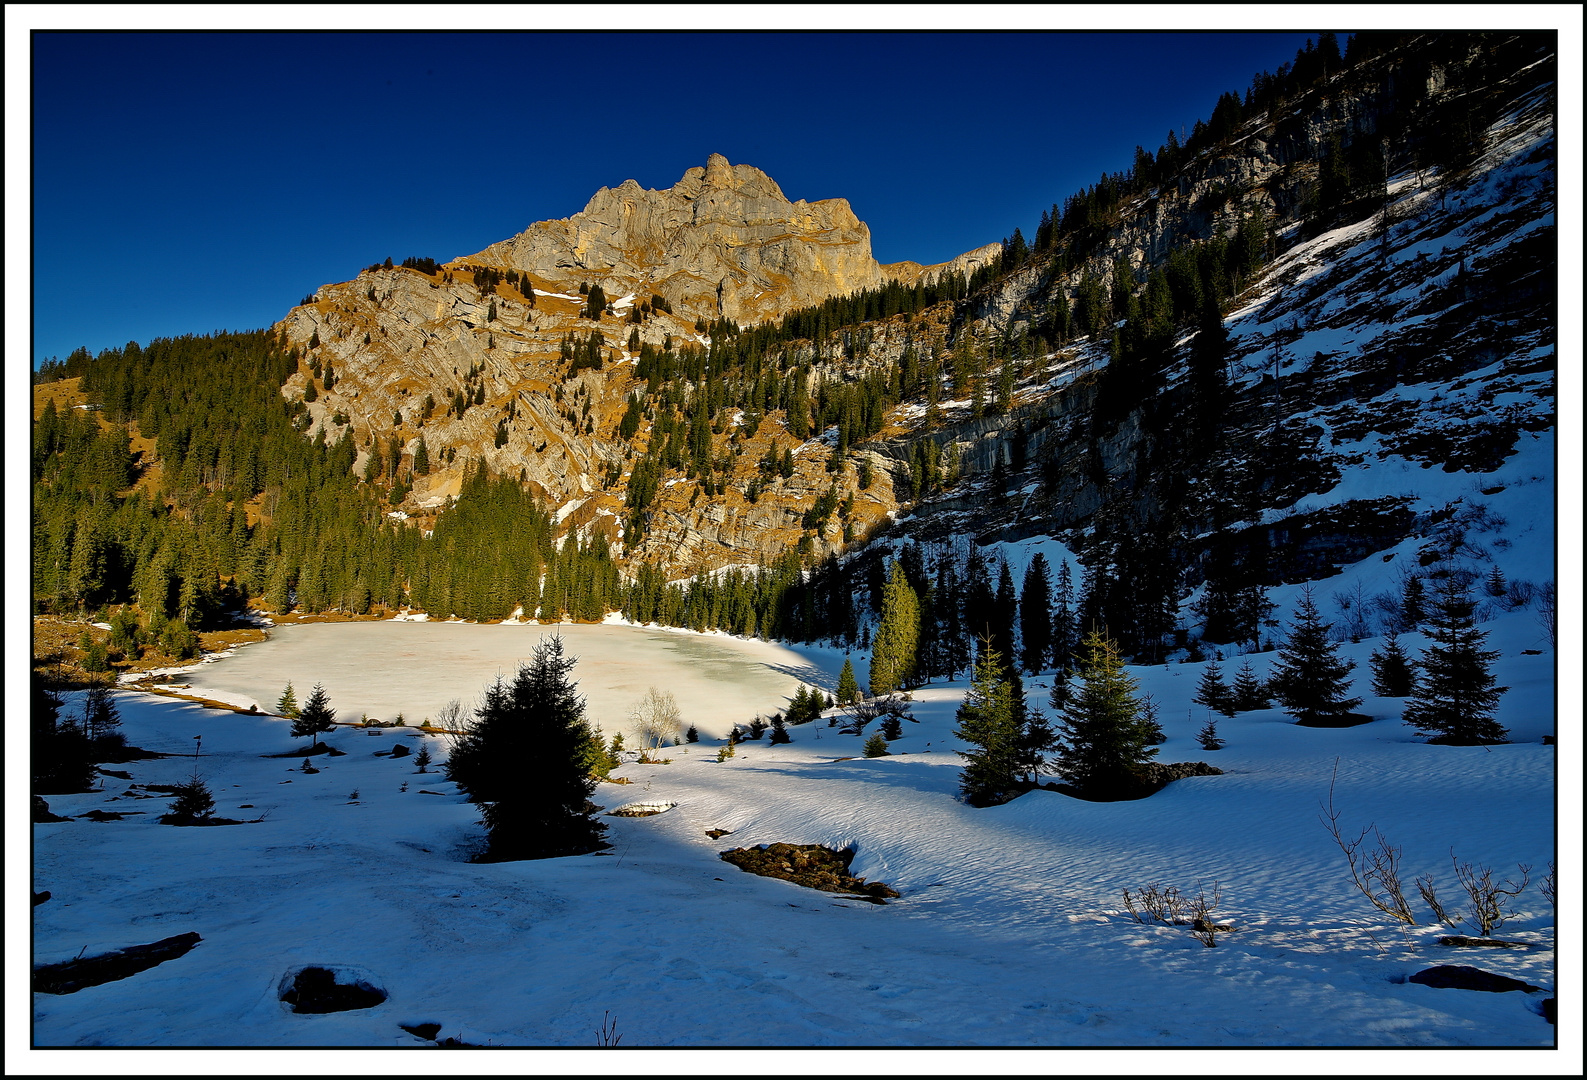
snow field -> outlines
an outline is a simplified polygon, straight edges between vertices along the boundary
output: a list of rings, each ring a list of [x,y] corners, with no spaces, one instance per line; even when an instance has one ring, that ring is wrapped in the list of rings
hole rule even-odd
[[[1165,761],[1209,760],[1227,775],[1179,781],[1143,802],[1091,804],[1045,790],[981,811],[958,803],[953,715],[966,684],[926,686],[890,758],[860,758],[860,740],[817,722],[792,728],[793,744],[741,743],[734,758],[718,764],[714,740],[668,749],[672,765],[623,766],[628,785],[601,785],[597,803],[676,802],[668,813],[636,820],[605,816],[612,848],[605,854],[523,863],[467,863],[481,836],[474,811],[440,775],[373,752],[426,738],[413,731],[340,729],[328,738],[346,757],[314,757],[318,775],[294,771],[302,759],[260,757],[294,747],[286,721],[119,693],[128,739],[147,749],[187,753],[202,733],[201,771],[217,797],[217,813],[263,823],[187,830],[154,824],[165,800],[121,798],[129,783],[107,778],[104,793],[51,797],[52,811],[146,810],[146,817],[36,826],[35,888],[54,893],[34,914],[37,964],[197,930],[205,939],[191,954],[123,981],[33,1001],[38,1045],[271,1046],[420,1046],[398,1023],[440,1022],[443,1035],[499,1045],[588,1046],[608,1010],[630,1046],[1419,1047],[1548,1045],[1555,1034],[1520,995],[1438,990],[1399,981],[1433,963],[1466,963],[1553,988],[1553,913],[1533,887],[1499,936],[1532,943],[1527,950],[1453,950],[1436,946],[1436,926],[1398,932],[1349,887],[1341,857],[1316,818],[1338,757],[1336,801],[1347,829],[1374,824],[1405,851],[1405,879],[1430,871],[1454,900],[1448,850],[1508,873],[1522,860],[1542,871],[1552,856],[1554,751],[1538,740],[1552,729],[1552,655],[1517,655],[1529,619],[1519,612],[1492,625],[1513,745],[1489,748],[1424,747],[1396,718],[1401,703],[1368,698],[1363,710],[1385,719],[1353,730],[1299,729],[1273,710],[1218,719],[1226,750],[1204,753],[1192,738],[1204,716],[1185,717],[1202,664],[1130,669],[1162,704]],[[853,873],[891,883],[903,897],[883,908],[744,873],[717,859],[722,849],[779,841],[856,847]],[[1224,894],[1220,917],[1238,928],[1207,950],[1183,928],[1138,924],[1124,914],[1119,890],[1159,882],[1191,891],[1218,880]],[[292,1014],[274,996],[283,973],[303,963],[368,970],[391,997],[375,1009],[311,1016]],[[137,783],[178,783],[194,770],[191,756],[124,765]],[[386,677],[426,685],[424,661],[373,652],[362,661]],[[843,654],[814,648],[795,654],[832,686]],[[597,668],[596,638],[570,643],[576,678]],[[1361,689],[1373,641],[1344,646]],[[432,630],[513,633],[503,628],[431,623]],[[1027,689],[1041,703],[1048,679],[1033,679]],[[232,665],[283,642],[240,650]],[[757,710],[768,714],[786,702],[775,693]],[[332,695],[344,718],[359,705]],[[400,634],[412,625],[358,624]]]

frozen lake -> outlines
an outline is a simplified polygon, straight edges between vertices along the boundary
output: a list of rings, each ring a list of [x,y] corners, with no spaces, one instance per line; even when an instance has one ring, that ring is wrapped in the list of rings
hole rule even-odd
[[[760,641],[613,624],[540,626],[389,621],[280,626],[270,638],[191,671],[193,690],[214,690],[224,700],[257,703],[262,711],[272,711],[287,681],[292,682],[301,705],[316,682],[323,684],[340,721],[357,720],[361,714],[390,721],[400,712],[411,725],[433,716],[454,697],[469,707],[498,675],[510,678],[544,635],[561,634],[566,654],[578,660],[571,673],[587,703],[586,716],[608,734],[628,728],[628,712],[651,685],[671,691],[678,700],[685,721],[707,736],[724,737],[733,723],[782,710],[801,681],[831,689],[835,681],[800,654],[783,646]]]

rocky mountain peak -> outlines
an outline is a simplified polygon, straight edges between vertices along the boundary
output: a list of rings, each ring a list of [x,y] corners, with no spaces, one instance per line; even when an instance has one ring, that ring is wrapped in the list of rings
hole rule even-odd
[[[844,199],[791,202],[772,178],[753,165],[731,164],[725,156],[713,152],[704,166],[691,167],[670,189],[644,189],[631,178],[615,188],[600,188],[579,215],[537,224],[462,261],[525,271],[565,289],[598,282],[608,295],[660,294],[681,314],[751,323],[895,278],[910,281],[984,261],[983,249],[937,267],[904,262],[883,268],[872,256],[869,231]]]

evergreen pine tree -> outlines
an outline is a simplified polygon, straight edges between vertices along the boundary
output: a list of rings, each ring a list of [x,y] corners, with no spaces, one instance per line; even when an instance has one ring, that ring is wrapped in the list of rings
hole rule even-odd
[[[1502,597],[1506,594],[1508,586],[1505,576],[1499,565],[1495,564],[1486,580],[1485,591],[1491,597]]]
[[[1018,606],[1023,647],[1022,661],[1026,671],[1033,674],[1044,669],[1051,654],[1053,634],[1050,573],[1044,554],[1038,551],[1032,558],[1024,577]]]
[[[1420,654],[1416,687],[1404,710],[1404,721],[1435,742],[1456,745],[1483,745],[1505,741],[1509,731],[1493,717],[1499,698],[1509,688],[1497,686],[1490,664],[1500,653],[1482,648],[1488,633],[1477,628],[1473,602],[1464,586],[1451,577],[1439,591],[1434,612],[1429,618],[1426,632],[1432,644]]]
[[[1074,605],[1075,601],[1072,571],[1069,561],[1065,559],[1059,568],[1054,596],[1051,647],[1054,667],[1061,674],[1071,671],[1073,667],[1073,653],[1077,639]]]
[[[787,731],[785,717],[779,713],[773,715],[771,721],[771,731],[769,739],[770,744],[790,743],[792,740]]]
[[[427,773],[429,766],[433,760],[427,743],[422,743],[414,759],[414,763],[417,767],[416,771],[419,773]]]
[[[886,694],[910,683],[914,673],[919,624],[918,600],[897,560],[892,563],[884,590],[881,617],[874,641],[870,669],[870,692],[873,697]]]
[[[1059,771],[1081,792],[1103,798],[1129,790],[1133,784],[1135,772],[1157,754],[1154,726],[1144,717],[1136,693],[1137,685],[1125,670],[1117,644],[1100,631],[1093,630],[1082,641],[1077,659],[1080,685],[1062,714],[1058,733]]]
[[[1401,609],[1406,629],[1412,629],[1422,622],[1426,615],[1425,587],[1422,578],[1418,575],[1412,575],[1406,579],[1402,592]]]
[[[1222,679],[1221,670],[1217,660],[1207,662],[1193,702],[1211,710],[1219,712],[1233,717],[1235,710],[1231,692]]]
[[[847,705],[859,700],[861,696],[851,659],[846,658],[840,676],[837,688],[836,701],[837,705]]]
[[[1231,689],[1235,711],[1248,711],[1270,708],[1270,702],[1265,683],[1257,678],[1251,663],[1247,658],[1242,664],[1237,674]]]
[[[1301,724],[1309,726],[1338,726],[1360,702],[1360,698],[1346,698],[1349,687],[1347,676],[1356,664],[1337,656],[1337,644],[1329,640],[1328,632],[1332,624],[1322,623],[1309,587],[1304,592],[1289,636],[1280,648],[1269,685],[1284,708]]]
[[[95,685],[88,690],[83,705],[84,730],[88,738],[104,749],[107,742],[124,742],[118,731],[121,724],[119,710],[109,689],[101,685]]]
[[[976,664],[972,685],[957,713],[956,736],[975,749],[956,751],[965,761],[960,778],[961,796],[971,805],[981,807],[1004,803],[1021,792],[1018,773],[1020,765],[1019,729],[1012,692],[1003,658],[992,649],[984,649]]]
[[[476,722],[456,741],[445,771],[479,808],[490,835],[486,858],[495,861],[551,857],[584,853],[604,847],[605,825],[593,817],[598,808],[589,799],[596,782],[590,770],[600,742],[585,719],[584,704],[568,674],[577,660],[565,656],[560,635],[538,641],[529,662],[520,666],[511,684],[499,679],[485,693],[476,713]]]
[[[990,624],[991,646],[1012,670],[1017,666],[1017,656],[1015,644],[1015,631],[1018,603],[1010,569],[1006,561],[1000,559],[998,584],[993,600]]]
[[[877,732],[868,738],[863,747],[864,757],[871,758],[889,755],[887,741],[881,732]]]
[[[1382,648],[1372,653],[1370,659],[1373,676],[1371,686],[1374,694],[1385,697],[1405,697],[1413,692],[1415,683],[1415,669],[1398,641],[1398,634],[1386,634]]]
[[[318,735],[335,729],[335,711],[330,708],[328,695],[322,685],[316,683],[307,702],[293,719],[290,731],[292,737],[311,737],[311,749],[318,744]]]
[[[1223,748],[1225,742],[1217,735],[1216,720],[1209,715],[1207,722],[1197,733],[1197,741],[1203,749],[1209,751],[1215,751]]]

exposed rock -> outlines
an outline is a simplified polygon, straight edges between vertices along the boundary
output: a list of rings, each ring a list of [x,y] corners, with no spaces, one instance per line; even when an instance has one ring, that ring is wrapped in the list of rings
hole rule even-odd
[[[1527,948],[1526,943],[1487,938],[1475,938],[1459,935],[1439,937],[1439,944],[1444,946],[1459,947],[1517,948]]]
[[[65,822],[71,818],[53,814],[49,809],[48,803],[40,796],[34,794],[31,798],[32,814],[31,823],[44,823]]]
[[[1438,965],[1418,972],[1408,977],[1410,982],[1438,988],[1453,988],[1498,993],[1517,991],[1529,993],[1542,992],[1543,988],[1534,986],[1519,980],[1463,965]]]
[[[843,198],[790,202],[775,181],[753,165],[731,165],[723,155],[712,153],[704,167],[690,168],[674,186],[663,191],[642,189],[634,180],[597,191],[580,214],[556,221],[541,222],[462,261],[518,269],[570,289],[582,282],[600,284],[608,297],[662,295],[679,313],[751,323],[895,278],[909,283],[952,269],[971,269],[997,255],[1001,245],[989,245],[932,268],[905,262],[882,267],[872,257],[869,231]]]
[[[307,965],[283,978],[279,999],[290,1006],[293,1012],[315,1014],[371,1008],[386,1001],[387,993],[363,973],[348,969]]]

